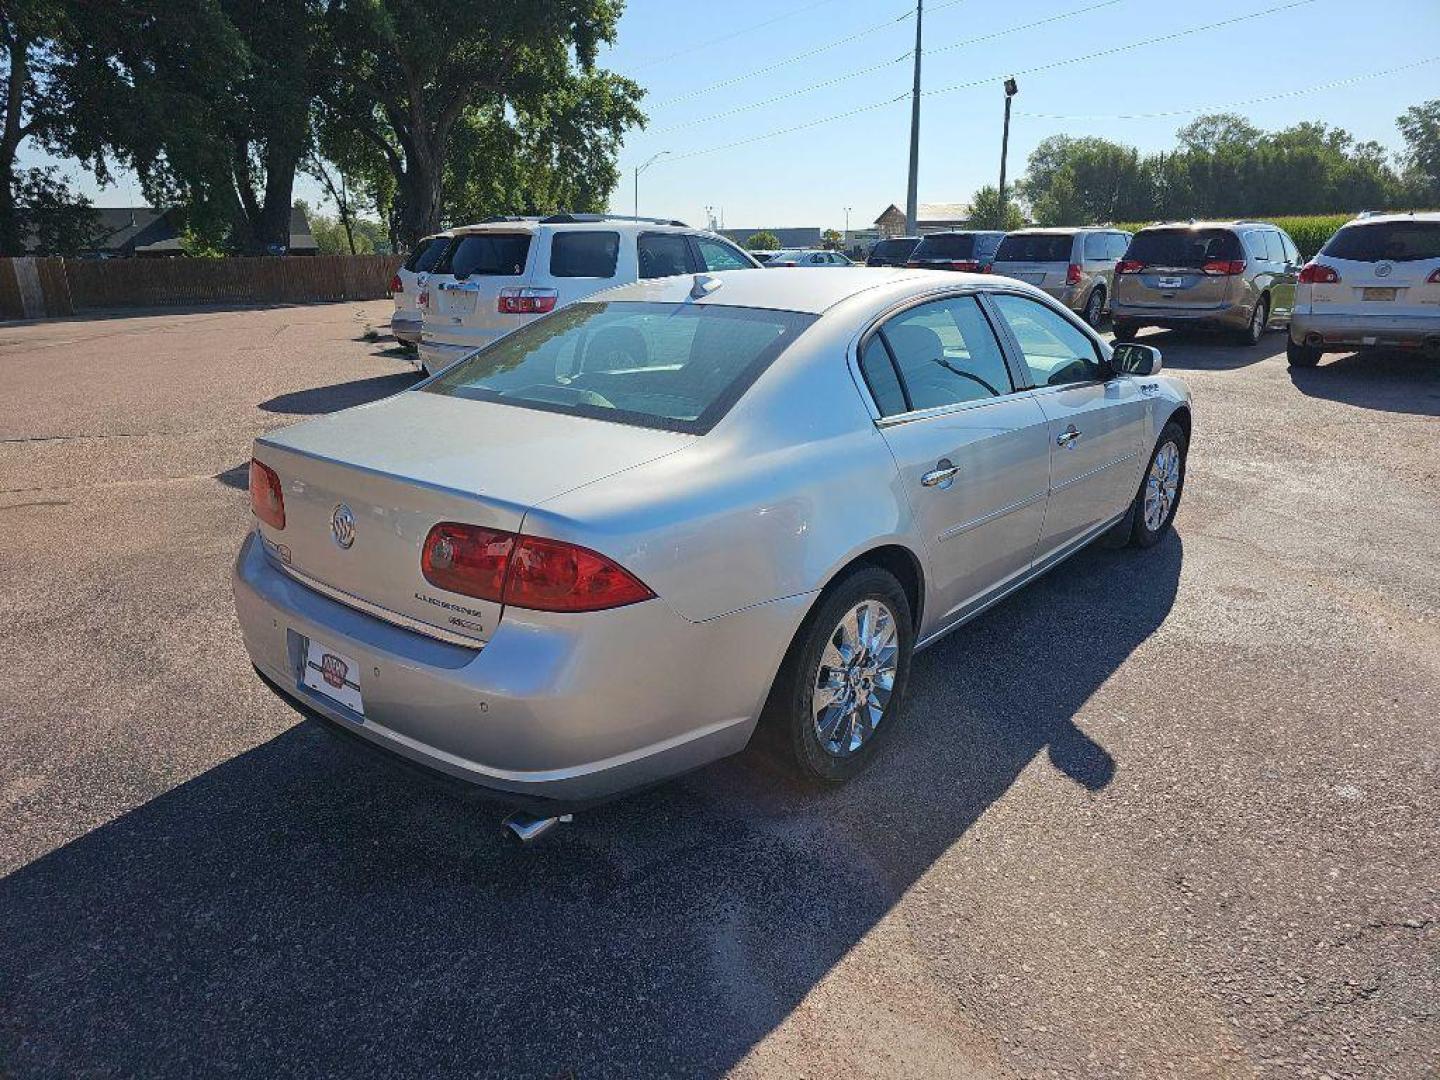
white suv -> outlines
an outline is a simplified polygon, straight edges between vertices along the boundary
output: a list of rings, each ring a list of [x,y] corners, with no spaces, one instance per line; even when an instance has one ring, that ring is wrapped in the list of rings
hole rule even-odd
[[[712,271],[761,267],[757,261],[724,237],[690,228],[677,221],[590,214],[557,214],[541,218],[504,218],[455,229],[453,240],[426,280],[419,297],[423,323],[418,360],[427,373],[435,373],[474,350],[542,315],[607,287],[643,279]]]
[[[419,343],[422,331],[422,314],[419,308],[419,294],[428,274],[445,252],[453,236],[452,232],[447,231],[422,238],[391,280],[390,287],[394,303],[391,326],[392,334],[399,342],[413,350]]]
[[[1344,225],[1300,272],[1286,351],[1291,366],[1314,367],[1325,352],[1349,352],[1366,348],[1423,349],[1428,355],[1440,357],[1440,213],[1368,214]]]

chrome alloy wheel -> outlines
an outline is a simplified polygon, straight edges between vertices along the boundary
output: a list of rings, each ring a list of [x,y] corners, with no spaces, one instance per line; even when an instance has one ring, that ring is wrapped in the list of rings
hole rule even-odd
[[[1146,480],[1144,499],[1144,521],[1147,529],[1156,533],[1165,522],[1177,498],[1180,476],[1180,452],[1175,442],[1166,441],[1157,452]]]
[[[844,758],[858,751],[876,731],[894,688],[898,662],[898,632],[893,611],[880,600],[866,598],[849,611],[835,627],[821,655],[812,697],[813,722],[820,746],[831,755]]]

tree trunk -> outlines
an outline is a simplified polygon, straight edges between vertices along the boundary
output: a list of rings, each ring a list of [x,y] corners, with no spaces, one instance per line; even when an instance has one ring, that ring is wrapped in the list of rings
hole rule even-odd
[[[11,256],[24,256],[23,230],[16,208],[15,167],[19,145],[24,140],[23,110],[26,85],[29,76],[28,59],[29,40],[17,35],[10,45],[7,58],[9,70],[5,94],[5,111],[3,129],[0,133],[0,254]]]

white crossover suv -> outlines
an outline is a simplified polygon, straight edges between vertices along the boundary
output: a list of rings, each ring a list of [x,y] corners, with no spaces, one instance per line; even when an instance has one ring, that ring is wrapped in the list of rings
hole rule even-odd
[[[541,217],[505,217],[453,230],[454,238],[428,277],[419,299],[423,322],[418,361],[427,373],[439,372],[458,359],[542,315],[605,288],[642,280],[713,271],[760,268],[759,262],[727,239],[673,220],[565,213]]]

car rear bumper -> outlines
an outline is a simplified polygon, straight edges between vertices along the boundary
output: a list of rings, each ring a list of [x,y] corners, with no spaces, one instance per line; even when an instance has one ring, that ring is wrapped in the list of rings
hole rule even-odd
[[[1227,304],[1203,307],[1189,310],[1166,307],[1128,303],[1118,298],[1112,298],[1110,306],[1112,320],[1117,324],[1127,324],[1133,326],[1150,326],[1170,329],[1205,328],[1241,330],[1248,327],[1252,311],[1238,304]]]
[[[519,611],[504,618],[481,648],[452,644],[374,617],[310,589],[279,568],[252,531],[238,554],[232,578],[237,615],[248,654],[260,674],[287,696],[364,740],[413,762],[527,805],[579,806],[652,784],[741,750],[750,736],[786,647],[808,604],[809,596],[776,601],[701,623],[690,623],[658,599],[605,612],[561,616]],[[355,661],[363,715],[302,684],[301,677],[309,638]]]
[[[444,338],[439,338],[433,333],[423,333],[417,345],[419,358],[425,370],[433,374],[442,370],[468,354],[497,340],[517,327],[506,327],[481,330],[467,329],[461,337],[450,330]]]
[[[390,326],[391,332],[397,341],[413,345],[418,345],[421,339],[423,324],[420,316],[410,317],[404,316],[397,312],[392,318]]]
[[[1295,313],[1291,318],[1290,337],[1293,342],[1319,348],[1325,351],[1342,351],[1367,347],[1390,348],[1427,348],[1440,351],[1440,311],[1434,316]]]

